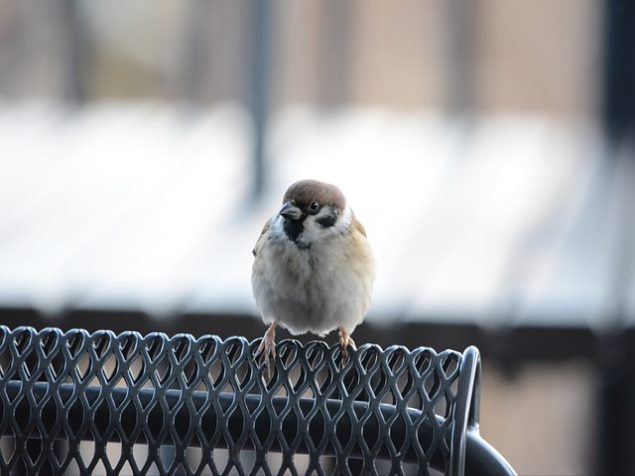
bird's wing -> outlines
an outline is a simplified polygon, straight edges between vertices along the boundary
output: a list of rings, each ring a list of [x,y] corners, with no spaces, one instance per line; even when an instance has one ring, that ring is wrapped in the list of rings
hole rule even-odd
[[[367,236],[366,233],[364,226],[358,221],[356,217],[353,217],[352,223],[355,229],[359,232],[364,236],[366,237]]]
[[[252,253],[254,257],[257,255],[257,251],[259,248],[264,235],[266,234],[270,227],[270,224],[271,220],[268,220],[263,227],[263,228],[259,237],[252,251]]]

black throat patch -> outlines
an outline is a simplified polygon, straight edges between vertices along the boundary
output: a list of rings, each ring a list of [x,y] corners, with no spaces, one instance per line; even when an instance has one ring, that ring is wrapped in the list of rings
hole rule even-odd
[[[289,239],[296,244],[299,248],[304,249],[309,248],[306,244],[299,242],[299,235],[303,232],[304,228],[303,223],[305,219],[297,220],[283,219],[283,228],[285,233]]]

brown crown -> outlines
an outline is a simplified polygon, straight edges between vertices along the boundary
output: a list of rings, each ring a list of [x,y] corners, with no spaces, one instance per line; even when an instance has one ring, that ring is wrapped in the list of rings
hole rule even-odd
[[[329,205],[336,207],[342,210],[345,208],[346,202],[345,198],[339,188],[333,185],[314,180],[301,180],[291,185],[287,190],[283,199],[283,203],[290,201],[301,207],[307,206],[316,201],[322,206]]]

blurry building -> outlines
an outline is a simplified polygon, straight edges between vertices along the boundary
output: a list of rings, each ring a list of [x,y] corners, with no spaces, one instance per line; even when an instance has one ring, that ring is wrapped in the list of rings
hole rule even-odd
[[[613,391],[632,391],[632,375],[618,365],[632,333],[635,286],[630,219],[632,165],[630,148],[603,140],[608,24],[614,1],[564,0],[511,3],[498,0],[369,1],[175,1],[0,0],[0,140],[5,150],[0,156],[0,324],[177,331],[257,336],[264,331],[255,317],[249,289],[250,250],[262,223],[277,205],[282,189],[294,178],[319,175],[342,185],[369,226],[381,267],[373,313],[356,333],[358,341],[458,347],[477,343],[485,357],[483,433],[522,474],[593,474],[613,454],[622,469],[635,467],[627,450],[611,454],[611,438],[634,442],[633,432],[625,430],[634,411],[602,421],[607,404],[627,402],[606,391],[606,375],[615,376]],[[378,199],[379,186],[404,195],[402,216]],[[262,195],[253,203],[254,162],[261,167]],[[259,162],[253,158],[259,136],[263,140]],[[607,356],[601,349],[607,344],[616,352]]]

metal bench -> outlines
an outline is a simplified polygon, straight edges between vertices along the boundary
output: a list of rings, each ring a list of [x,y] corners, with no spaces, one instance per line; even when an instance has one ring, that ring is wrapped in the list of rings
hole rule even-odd
[[[260,339],[250,342],[240,337],[230,337],[178,335],[98,332],[20,327],[13,330],[0,325],[0,469],[2,474],[353,474],[514,474],[510,464],[478,434],[480,358],[476,347],[469,347],[463,354],[453,351],[436,352],[429,348],[408,349],[395,345],[384,350],[374,345],[363,345],[342,365],[339,347],[315,341],[305,345],[293,340],[280,341],[274,369],[270,379],[253,356]]]

